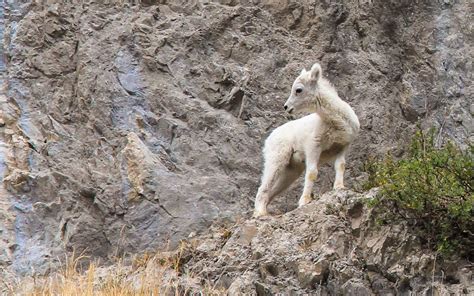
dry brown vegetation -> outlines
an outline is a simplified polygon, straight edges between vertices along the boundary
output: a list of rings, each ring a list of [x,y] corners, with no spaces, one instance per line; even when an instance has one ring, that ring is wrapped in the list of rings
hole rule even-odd
[[[37,296],[50,295],[73,296],[113,296],[148,295],[223,295],[224,291],[210,285],[201,285],[191,274],[187,274],[181,270],[183,252],[187,251],[188,245],[182,244],[175,252],[146,253],[131,259],[127,265],[123,259],[118,259],[115,264],[105,267],[95,263],[91,263],[85,268],[81,268],[81,262],[89,258],[83,255],[78,256],[73,253],[64,263],[60,270],[47,276],[24,278],[12,288],[11,293],[15,295],[26,295]]]

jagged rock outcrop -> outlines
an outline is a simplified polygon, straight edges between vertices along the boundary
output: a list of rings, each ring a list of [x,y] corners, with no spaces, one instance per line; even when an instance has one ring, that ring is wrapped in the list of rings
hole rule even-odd
[[[474,293],[473,272],[472,264],[462,260],[447,260],[422,247],[418,238],[412,235],[406,225],[398,223],[378,225],[370,207],[366,206],[367,201],[375,196],[376,190],[361,195],[350,191],[328,192],[319,199],[302,208],[283,215],[241,222],[229,229],[216,229],[210,234],[191,243],[192,247],[182,256],[187,261],[183,269],[185,274],[193,274],[215,286],[227,289],[229,295],[300,295],[304,294],[317,295],[467,295]]]
[[[418,118],[425,127],[433,125],[442,129],[438,141],[449,136],[461,145],[473,139],[472,71],[473,41],[470,19],[474,9],[469,0],[419,1],[245,1],[90,1],[72,3],[61,1],[4,1],[0,3],[0,160],[0,267],[18,274],[45,273],[56,266],[58,255],[74,249],[105,260],[113,254],[141,252],[176,243],[190,234],[208,228],[214,221],[235,221],[249,216],[261,173],[261,144],[270,130],[288,120],[281,109],[292,82],[302,67],[319,61],[343,98],[353,106],[361,121],[361,131],[348,160],[347,184],[351,188],[361,177],[361,166],[367,158],[389,152],[401,156]],[[294,209],[300,189],[296,186],[271,206],[274,214]],[[333,177],[332,168],[324,168],[318,186],[318,193],[328,190]]]

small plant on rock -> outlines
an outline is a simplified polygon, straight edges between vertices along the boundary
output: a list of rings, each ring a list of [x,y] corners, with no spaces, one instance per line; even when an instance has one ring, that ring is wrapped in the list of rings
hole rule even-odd
[[[445,254],[455,251],[460,255],[472,258],[474,247],[474,195],[473,191],[474,183],[474,147],[472,143],[467,150],[463,151],[450,142],[438,149],[435,144],[434,129],[427,133],[419,130],[413,138],[407,158],[399,160],[395,160],[389,155],[382,160],[370,161],[366,166],[369,177],[363,188],[368,189],[375,187],[380,187],[380,193],[371,203],[375,210],[383,220],[396,219],[404,220],[416,230],[418,236],[429,246]]]

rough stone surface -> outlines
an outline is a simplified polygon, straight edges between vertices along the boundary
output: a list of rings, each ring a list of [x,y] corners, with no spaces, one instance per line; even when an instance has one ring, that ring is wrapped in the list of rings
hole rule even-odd
[[[365,206],[367,200],[373,198],[376,190],[364,194],[360,194],[349,191],[328,192],[319,199],[302,208],[277,217],[254,219],[239,223],[226,231],[216,229],[210,234],[193,241],[194,248],[190,248],[184,257],[189,259],[184,265],[185,274],[195,274],[203,280],[227,290],[229,295],[362,295],[471,295],[474,291],[472,263],[457,259],[455,268],[452,261],[443,260],[433,252],[424,249],[404,224],[377,226],[370,209]],[[360,214],[358,218],[360,227],[358,233],[352,230],[354,208]],[[241,239],[242,235],[248,232],[249,228],[254,229],[250,243]]]
[[[474,9],[472,1],[414,1],[410,0],[294,1],[91,1],[72,4],[64,1],[0,1],[0,165],[0,267],[20,274],[45,273],[55,266],[56,258],[66,250],[74,249],[102,259],[125,252],[138,252],[175,244],[181,239],[208,228],[214,221],[237,221],[250,215],[262,168],[260,151],[264,139],[272,129],[288,120],[282,109],[292,82],[301,69],[318,61],[343,98],[353,106],[361,121],[362,129],[349,157],[346,183],[350,187],[365,177],[360,173],[362,163],[370,157],[389,152],[401,156],[419,118],[425,127],[434,125],[442,129],[438,142],[450,137],[462,146],[473,139],[473,31],[471,19]],[[338,280],[326,279],[324,263],[347,252],[349,242],[339,245],[329,244],[320,267],[308,267],[308,260],[288,262],[307,286],[324,279],[336,289],[364,293],[363,285],[370,281],[382,285],[387,277],[398,277],[402,271],[378,253],[392,246],[368,236],[365,242],[379,255],[371,256],[367,266],[389,266],[384,278],[374,277],[342,282],[350,265],[333,268]],[[294,209],[300,190],[300,183],[281,197],[270,208],[275,215]],[[334,232],[331,239],[339,243],[348,234],[325,222],[312,234]],[[318,193],[327,191],[334,177],[332,168],[324,168],[317,187]],[[360,217],[354,217],[350,228],[354,235],[362,231]],[[250,226],[239,239],[248,246],[254,231]],[[275,254],[293,246],[282,231],[280,239],[286,242]],[[261,294],[270,289],[264,282],[256,284]],[[243,275],[253,279],[256,271]],[[269,280],[275,276],[263,270]]]

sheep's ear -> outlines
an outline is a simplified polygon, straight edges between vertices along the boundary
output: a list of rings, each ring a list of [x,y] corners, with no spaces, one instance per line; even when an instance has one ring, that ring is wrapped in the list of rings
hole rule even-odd
[[[301,71],[300,76],[302,76],[308,72],[303,68]]]
[[[312,83],[317,83],[321,77],[322,75],[322,71],[321,67],[319,63],[314,63],[312,67],[310,73],[310,79]]]

